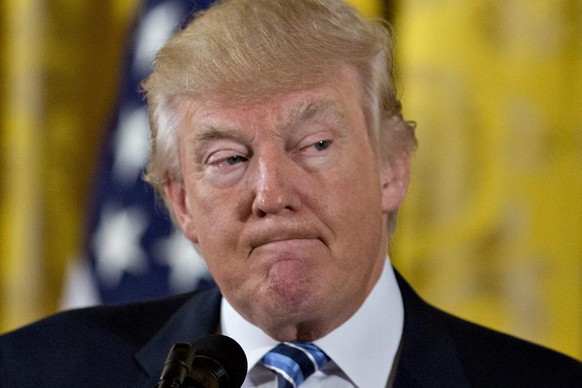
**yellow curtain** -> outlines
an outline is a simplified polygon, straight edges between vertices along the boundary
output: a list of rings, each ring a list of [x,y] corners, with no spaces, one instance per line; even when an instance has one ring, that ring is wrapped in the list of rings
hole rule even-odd
[[[126,30],[135,11],[137,0],[120,2],[113,0],[82,2],[71,0],[58,1],[2,0],[0,6],[0,332],[4,332],[56,311],[66,262],[74,257],[80,248],[94,163],[113,97]]]
[[[347,0],[347,2],[351,4],[357,8],[365,15],[369,17],[379,17],[383,16],[384,12],[384,2],[381,0]]]
[[[439,1],[405,0],[398,3],[396,26],[398,37],[397,51],[405,116],[418,122],[419,148],[413,162],[412,185],[401,215],[392,253],[397,265],[424,297],[435,304],[464,317],[545,345],[582,359],[582,2],[575,0],[457,0]]]

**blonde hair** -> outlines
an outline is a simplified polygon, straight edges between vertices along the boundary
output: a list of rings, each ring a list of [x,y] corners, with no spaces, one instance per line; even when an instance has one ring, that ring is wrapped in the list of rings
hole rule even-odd
[[[329,80],[330,75],[342,65],[347,65],[356,70],[361,82],[363,101],[362,106],[375,148],[379,141],[386,145],[379,150],[383,157],[414,148],[416,141],[412,125],[403,120],[394,81],[391,31],[385,23],[364,19],[358,11],[341,0],[225,0],[197,15],[189,25],[170,39],[157,55],[154,72],[143,84],[148,104],[151,129],[151,158],[145,178],[165,200],[164,185],[167,180],[181,180],[178,151],[178,127],[183,119],[178,114],[177,103],[184,101],[206,101],[216,97],[241,102],[299,90]]]

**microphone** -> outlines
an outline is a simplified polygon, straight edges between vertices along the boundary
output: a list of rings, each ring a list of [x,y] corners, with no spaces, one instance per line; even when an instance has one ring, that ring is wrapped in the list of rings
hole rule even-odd
[[[243,350],[237,342],[231,338],[223,335],[210,335],[190,344],[177,344],[173,346],[169,353],[160,379],[156,388],[240,388],[246,376],[247,370],[247,361]]]
[[[178,343],[173,345],[167,357],[161,377],[156,386],[156,388],[177,388],[181,387],[184,380],[190,372],[192,368],[192,364],[194,357],[194,350],[191,344],[183,343]]]

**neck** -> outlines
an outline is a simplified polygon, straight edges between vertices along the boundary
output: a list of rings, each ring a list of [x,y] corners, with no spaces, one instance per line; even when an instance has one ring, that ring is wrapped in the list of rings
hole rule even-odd
[[[322,324],[315,322],[302,322],[291,325],[277,326],[261,327],[262,330],[275,340],[282,342],[291,342],[295,341],[300,342],[312,342],[325,336],[339,325],[329,322]]]

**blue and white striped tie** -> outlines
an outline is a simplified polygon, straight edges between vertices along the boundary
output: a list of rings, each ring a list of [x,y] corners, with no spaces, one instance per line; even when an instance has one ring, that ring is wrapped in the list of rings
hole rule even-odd
[[[278,345],[266,354],[261,361],[266,367],[274,371],[278,377],[278,388],[296,388],[306,379],[329,361],[329,357],[319,348],[315,345],[311,343],[291,342],[286,342]]]

